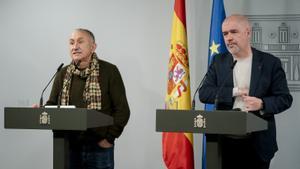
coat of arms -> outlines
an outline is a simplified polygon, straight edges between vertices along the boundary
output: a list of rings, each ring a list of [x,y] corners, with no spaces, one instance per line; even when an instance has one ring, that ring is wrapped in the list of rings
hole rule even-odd
[[[48,125],[46,124],[50,125],[50,116],[47,112],[43,112],[40,114],[40,118],[39,123],[42,125]]]

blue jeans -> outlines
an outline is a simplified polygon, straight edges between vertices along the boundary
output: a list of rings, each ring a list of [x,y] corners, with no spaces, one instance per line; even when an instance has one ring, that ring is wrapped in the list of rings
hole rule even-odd
[[[114,169],[114,146],[110,148],[103,148],[101,147],[96,143],[92,144],[90,144],[76,145],[79,147],[72,147],[71,145],[70,156],[70,169]]]

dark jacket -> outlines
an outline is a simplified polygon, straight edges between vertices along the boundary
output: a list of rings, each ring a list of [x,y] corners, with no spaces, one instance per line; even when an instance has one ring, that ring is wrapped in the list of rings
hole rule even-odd
[[[264,104],[263,115],[259,112],[250,112],[264,119],[268,122],[268,130],[252,133],[253,139],[253,147],[258,153],[261,159],[268,160],[272,159],[275,153],[278,149],[276,138],[276,129],[274,115],[284,111],[290,107],[293,100],[291,95],[290,95],[284,70],[281,65],[281,60],[270,54],[259,51],[253,48],[252,51],[253,55],[252,66],[251,79],[250,83],[249,96],[254,96],[263,100]],[[234,101],[232,90],[233,90],[233,76],[231,67],[233,62],[233,57],[229,52],[224,54],[216,55],[213,60],[208,72],[207,77],[204,82],[202,87],[199,91],[199,97],[201,102],[206,103],[214,103],[215,97],[221,84],[224,83],[224,88],[219,91],[218,108],[221,110],[228,110],[232,109]]]
[[[119,137],[128,121],[130,114],[128,103],[126,97],[125,88],[119,71],[116,66],[103,60],[99,60],[99,73],[100,71],[99,80],[101,92],[101,112],[109,115],[113,117],[114,123],[112,126],[89,129],[85,132],[74,132],[80,140],[85,141],[93,141],[97,142],[103,139],[107,139],[110,143],[114,142],[115,138]],[[72,77],[70,96],[70,101],[69,105],[74,105],[79,108],[86,108],[87,106],[83,99],[83,92],[85,84],[86,79],[83,79],[78,76],[74,75]],[[58,73],[53,84],[52,90],[49,99],[46,104],[51,105],[56,105],[58,102],[58,97],[62,89],[63,84],[63,80],[68,66],[66,66]]]

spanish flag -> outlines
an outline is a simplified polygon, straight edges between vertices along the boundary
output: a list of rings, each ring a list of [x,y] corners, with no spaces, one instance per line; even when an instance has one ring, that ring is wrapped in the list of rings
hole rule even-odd
[[[173,19],[172,30],[171,42],[170,55],[168,66],[168,79],[167,92],[165,100],[166,109],[172,109],[191,110],[191,105],[190,82],[189,69],[187,40],[186,25],[185,0],[175,0]],[[168,169],[194,169],[193,139],[193,135],[190,133],[168,133],[164,132],[162,137],[163,151],[163,158],[166,165]]]

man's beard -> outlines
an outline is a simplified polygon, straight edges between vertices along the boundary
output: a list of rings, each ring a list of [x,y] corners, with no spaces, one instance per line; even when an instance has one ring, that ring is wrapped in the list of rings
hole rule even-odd
[[[229,45],[226,45],[228,51],[233,55],[238,54],[236,53],[240,52],[240,48],[236,45],[233,45],[233,47],[229,47]]]

